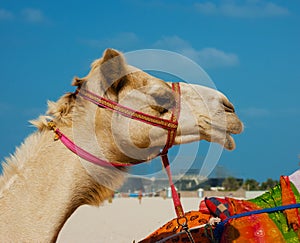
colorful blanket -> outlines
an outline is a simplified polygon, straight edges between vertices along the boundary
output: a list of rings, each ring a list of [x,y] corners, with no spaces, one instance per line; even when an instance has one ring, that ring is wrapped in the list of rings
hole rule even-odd
[[[195,242],[218,242],[223,243],[232,242],[236,243],[245,242],[275,242],[300,243],[300,213],[299,208],[290,209],[268,213],[262,213],[230,219],[232,215],[239,215],[247,212],[251,212],[256,210],[267,209],[285,205],[300,203],[300,194],[294,184],[298,184],[299,177],[296,182],[294,178],[291,182],[288,176],[281,176],[279,184],[259,197],[249,200],[240,200],[232,198],[214,198],[216,197],[207,198],[200,203],[199,211],[193,211],[186,214],[187,225],[190,230]],[[177,222],[177,219],[173,219],[139,243],[166,242],[190,242],[188,236],[184,231],[183,227]],[[221,230],[216,224],[209,224],[210,218],[217,217],[224,221],[228,221]]]

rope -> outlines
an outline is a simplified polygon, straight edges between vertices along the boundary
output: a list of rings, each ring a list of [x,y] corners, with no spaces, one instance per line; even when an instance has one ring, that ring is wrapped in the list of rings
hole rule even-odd
[[[218,242],[215,238],[213,229],[211,224],[206,224],[204,228],[205,228],[205,232],[204,230],[205,236],[208,240],[209,238],[209,241],[213,243]]]
[[[258,210],[251,211],[233,215],[227,218],[223,221],[218,224],[217,225],[214,231],[214,234],[215,238],[220,239],[225,227],[225,224],[228,223],[229,220],[253,215],[265,213],[271,213],[279,211],[283,211],[289,209],[291,209],[300,208],[300,203],[295,203],[297,204],[291,204],[280,206]]]
[[[191,233],[187,225],[186,224],[183,228],[183,229],[187,235],[191,243],[195,243],[195,242]]]

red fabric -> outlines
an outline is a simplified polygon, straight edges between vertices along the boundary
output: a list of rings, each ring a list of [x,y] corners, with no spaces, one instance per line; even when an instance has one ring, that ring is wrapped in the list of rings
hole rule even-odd
[[[207,206],[206,205],[205,200],[202,200],[200,203],[199,207],[199,211],[202,213],[206,214],[210,214],[210,212]]]
[[[265,212],[264,214],[253,215],[230,220],[225,229],[222,235],[221,243],[245,242],[249,243],[266,242],[285,242],[285,241],[281,233],[274,223],[268,216]],[[239,200],[230,198],[226,198],[226,200],[229,204],[230,211],[232,215],[234,215],[249,211],[257,210],[262,209],[255,204],[251,202],[243,200]]]
[[[180,235],[179,234],[182,230],[182,226],[179,225],[177,218],[175,218],[165,224],[143,240],[138,243],[154,243],[160,240],[165,239],[169,237],[174,236],[168,240],[164,241],[165,243],[182,242],[190,242],[186,234],[184,233]],[[202,225],[207,224],[211,215],[202,213],[197,211],[186,212],[185,215],[189,229]],[[211,242],[205,233],[206,229],[204,228],[198,228],[194,230],[191,230],[192,235],[196,243],[209,243]]]
[[[229,207],[228,201],[225,199],[213,197],[209,198],[207,198],[205,199],[205,203],[210,212],[211,213],[216,216],[224,220],[231,215],[229,211],[230,208]]]
[[[296,199],[291,187],[289,177],[287,176],[281,176],[280,178],[280,182],[282,194],[282,205],[285,205],[292,204],[296,203]],[[300,235],[300,221],[299,210],[295,208],[296,209],[291,209],[285,210],[286,218],[287,216],[288,223],[293,229],[295,231]]]

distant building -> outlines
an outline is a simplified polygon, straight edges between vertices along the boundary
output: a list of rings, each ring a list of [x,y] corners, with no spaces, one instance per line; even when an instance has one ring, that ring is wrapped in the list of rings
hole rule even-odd
[[[183,175],[179,175],[173,176],[173,180],[177,189],[180,191],[197,191],[200,187],[206,190],[210,190],[212,188],[221,188],[223,183],[226,178],[203,178],[199,177],[199,170],[190,170]],[[141,190],[145,193],[152,193],[161,191],[165,190],[169,187],[169,183],[168,178],[164,177],[165,178],[149,178],[140,176],[129,176],[123,186],[119,190],[120,192],[129,193],[137,192]],[[236,180],[242,184],[244,179],[236,178]]]
[[[155,178],[151,178],[135,176],[129,176],[126,181],[123,185],[118,191],[125,193],[128,193],[137,192],[141,190],[145,193],[152,193],[160,191],[165,189],[169,187],[169,183],[167,178],[161,178],[163,179]]]

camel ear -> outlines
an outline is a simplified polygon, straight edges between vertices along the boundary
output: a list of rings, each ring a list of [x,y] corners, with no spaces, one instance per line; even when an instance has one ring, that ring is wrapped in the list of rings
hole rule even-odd
[[[74,77],[72,81],[72,86],[77,86],[78,87],[82,86],[83,83],[87,81],[86,78],[84,78]]]
[[[119,52],[113,49],[106,49],[104,52],[102,59],[102,65],[101,63],[100,68],[103,78],[103,82],[105,82],[105,86],[107,89],[110,88],[115,89],[113,90],[118,91],[120,89],[120,85],[124,85],[124,78],[126,75],[126,63],[123,55]]]

